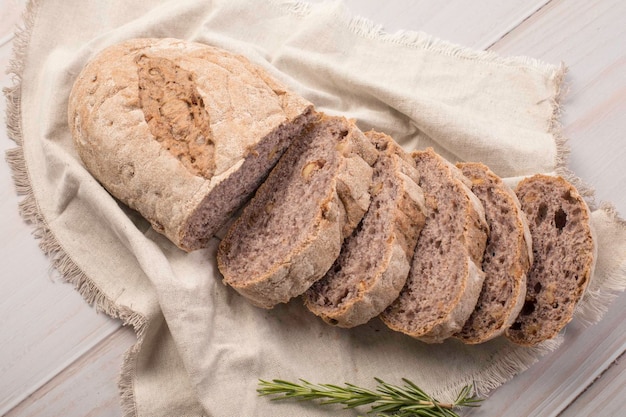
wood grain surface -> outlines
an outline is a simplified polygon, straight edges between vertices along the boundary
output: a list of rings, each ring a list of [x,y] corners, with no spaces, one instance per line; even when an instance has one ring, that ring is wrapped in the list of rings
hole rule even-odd
[[[596,191],[597,202],[611,201],[622,215],[626,214],[626,61],[626,3],[616,0],[558,0],[512,1],[488,0],[479,2],[430,0],[382,2],[374,0],[345,0],[346,5],[356,14],[380,23],[390,32],[403,29],[420,30],[453,42],[480,49],[490,49],[504,55],[527,55],[553,63],[564,62],[568,68],[567,82],[568,90],[563,99],[562,128],[571,148],[569,167]],[[60,416],[117,416],[121,415],[116,382],[124,352],[135,340],[132,330],[120,327],[119,322],[97,313],[49,267],[49,263],[38,247],[30,226],[19,218],[17,205],[21,198],[16,195],[7,163],[0,162],[0,252],[0,283],[3,297],[0,301],[0,376],[0,415],[37,417]],[[575,322],[568,326],[563,347],[495,391],[482,407],[462,414],[468,416],[622,416],[626,406],[626,385],[624,352],[626,348],[626,294],[622,294],[613,304],[601,323],[587,328]],[[15,25],[19,23],[25,0],[0,0],[0,67],[6,68],[10,59]],[[0,148],[2,152],[15,146],[0,129]],[[13,81],[3,72],[0,76],[0,87],[8,87]],[[0,111],[4,115],[6,106],[2,99]]]

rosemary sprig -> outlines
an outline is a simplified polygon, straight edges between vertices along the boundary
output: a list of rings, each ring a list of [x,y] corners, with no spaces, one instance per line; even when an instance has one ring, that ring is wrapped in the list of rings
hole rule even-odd
[[[321,405],[334,404],[343,404],[347,409],[365,405],[372,405],[368,413],[379,416],[410,417],[424,416],[429,417],[459,417],[455,410],[461,407],[477,407],[482,400],[472,395],[472,386],[468,385],[461,389],[454,403],[442,403],[433,398],[408,379],[403,379],[404,386],[398,386],[387,383],[378,378],[374,378],[378,384],[375,391],[370,390],[348,383],[343,386],[328,384],[314,384],[302,379],[297,383],[276,379],[271,381],[259,380],[259,387],[257,391],[260,396],[274,396],[271,400],[295,399],[300,401],[321,400]]]

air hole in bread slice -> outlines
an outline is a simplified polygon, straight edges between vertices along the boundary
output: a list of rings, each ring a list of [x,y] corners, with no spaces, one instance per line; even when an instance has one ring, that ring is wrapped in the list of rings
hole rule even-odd
[[[555,213],[554,217],[555,225],[560,231],[566,226],[567,220],[567,215],[563,210],[562,208],[559,208]]]
[[[520,314],[524,316],[530,315],[531,314],[535,311],[536,301],[535,299],[529,299],[531,300],[526,300]]]

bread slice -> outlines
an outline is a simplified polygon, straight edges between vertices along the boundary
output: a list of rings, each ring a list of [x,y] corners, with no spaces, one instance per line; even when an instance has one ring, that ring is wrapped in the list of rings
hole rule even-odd
[[[267,175],[291,141],[313,117],[312,105],[271,78],[265,71],[238,55],[203,44],[171,39],[132,39],[105,49],[94,57],[79,74],[71,91],[68,107],[68,122],[80,157],[88,170],[114,196],[143,215],[154,227],[181,248],[188,251],[203,247],[236,210],[248,200]]]
[[[230,228],[220,244],[217,256],[218,266],[224,277],[224,282],[246,297],[256,306],[268,308],[302,294],[327,272],[339,254],[342,243],[360,222],[370,203],[371,167],[377,157],[376,149],[356,126],[343,118],[322,116],[319,121],[312,123],[304,134],[290,146],[253,198]]]
[[[563,178],[544,175],[535,175],[520,182],[515,191],[527,217],[532,238],[533,262],[529,272],[525,302],[519,316],[505,333],[508,339],[518,344],[530,346],[555,337],[572,318],[576,305],[583,295],[593,272],[595,253],[595,242],[590,221],[590,209],[575,188]]]
[[[441,342],[460,330],[474,309],[480,293],[484,278],[484,274],[480,267],[485,249],[488,229],[482,205],[468,187],[469,182],[455,166],[449,163],[430,148],[413,154],[420,177],[419,185],[424,193],[428,212],[425,225],[420,234],[407,281],[399,296],[380,316],[388,327],[429,343]]]
[[[526,292],[527,273],[532,261],[532,243],[529,229],[518,200],[513,191],[494,173],[486,166],[480,163],[460,163],[456,165],[472,183],[471,189],[483,205],[489,230],[487,245],[482,264],[482,268],[485,273],[485,280],[475,309],[460,331],[454,335],[464,342],[470,344],[482,343],[502,334],[513,322],[521,310]]]
[[[424,224],[424,196],[417,183],[419,179],[414,160],[388,136],[377,132],[371,131],[364,134],[378,147],[379,155],[374,167],[372,186],[372,200],[368,210],[358,227],[344,242],[339,257],[323,278],[313,284],[304,296],[305,305],[311,311],[330,324],[348,328],[365,323],[382,312],[398,295],[405,284],[418,236]]]

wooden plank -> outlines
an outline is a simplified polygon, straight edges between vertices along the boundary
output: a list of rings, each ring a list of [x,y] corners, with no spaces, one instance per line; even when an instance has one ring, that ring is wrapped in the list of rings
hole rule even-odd
[[[126,350],[135,342],[134,332],[129,328],[120,328],[61,372],[54,378],[7,413],[4,417],[33,417],[37,416],[58,417],[115,416],[121,415],[120,401],[116,382],[119,372],[119,368]]]
[[[626,355],[623,354],[597,380],[572,403],[568,407],[559,417],[600,416],[619,416],[623,414],[626,409],[626,375]]]
[[[3,296],[0,302],[0,333],[4,335],[0,349],[0,416],[13,407],[120,326],[119,322],[110,319],[103,314],[96,314],[70,285],[63,284],[59,276],[50,270],[48,259],[44,256],[32,234],[32,228],[23,221],[18,213],[17,206],[20,199],[16,194],[9,169],[4,165],[0,171],[0,251],[2,258],[0,265],[0,284]],[[23,0],[11,0],[0,3],[1,38],[4,33],[12,33],[21,13]],[[0,46],[0,68],[6,68],[12,51],[12,41]],[[6,150],[16,145],[7,138],[6,128],[0,130],[0,151],[3,157]],[[10,80],[3,70],[0,80],[0,88],[9,87]],[[5,115],[6,100],[0,100],[0,114]]]

